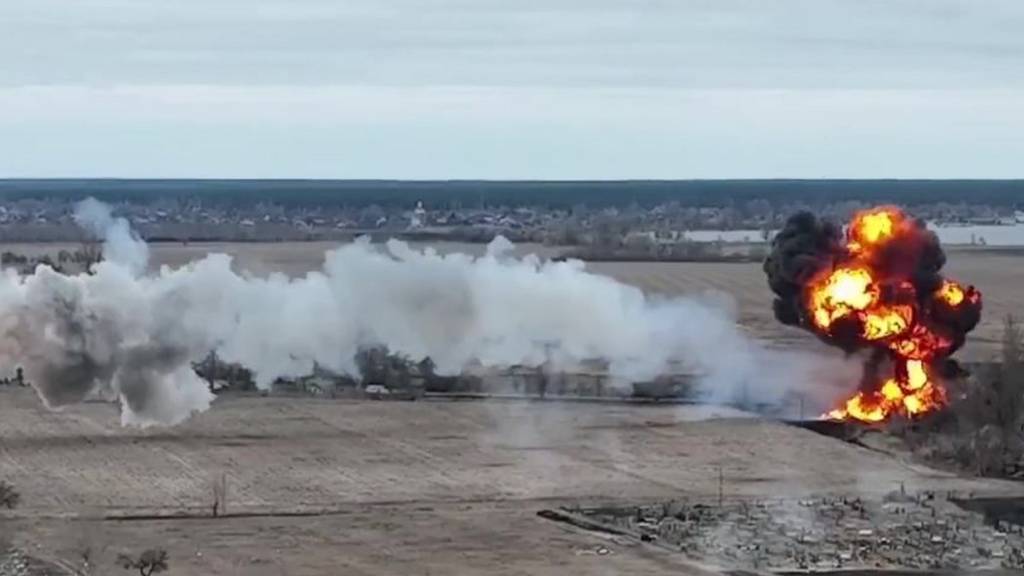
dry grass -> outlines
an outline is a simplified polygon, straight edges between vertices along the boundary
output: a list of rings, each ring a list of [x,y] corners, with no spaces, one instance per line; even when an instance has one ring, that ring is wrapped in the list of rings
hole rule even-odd
[[[963,479],[908,467],[896,459],[796,428],[753,419],[707,419],[706,408],[659,405],[449,402],[361,402],[287,398],[229,397],[218,400],[211,411],[177,428],[142,431],[120,428],[114,407],[94,403],[72,407],[60,414],[46,411],[28,389],[0,389],[0,475],[22,488],[22,506],[4,521],[39,556],[65,560],[78,557],[86,545],[109,556],[165,547],[173,560],[174,575],[256,574],[583,574],[608,569],[614,573],[693,574],[680,558],[561,528],[533,516],[540,509],[566,504],[714,497],[718,490],[718,469],[723,469],[725,495],[799,499],[811,493],[879,495],[899,487],[1000,494],[1017,488],[997,481]],[[222,474],[227,476],[229,512],[262,516],[211,518],[211,485]],[[190,514],[193,520],[104,520],[100,517]],[[279,516],[304,512],[330,514],[303,519]],[[600,545],[614,550],[608,559],[592,553]]]
[[[890,490],[907,472],[880,456],[789,427],[755,420],[688,421],[701,415],[696,407],[595,404],[334,401],[285,397],[231,396],[218,400],[210,411],[179,427],[144,430],[122,429],[113,405],[94,403],[71,407],[59,414],[46,411],[28,389],[0,389],[0,476],[20,488],[22,499],[17,513],[48,516],[193,513],[210,516],[213,483],[226,473],[229,512],[320,512],[348,503],[568,498],[594,498],[627,492],[638,497],[665,497],[682,485],[693,494],[715,494],[717,466],[723,462],[730,477],[759,480],[734,486],[738,493],[761,494],[769,485],[777,495],[851,489],[861,469],[872,469],[880,490]],[[807,451],[816,451],[820,459],[806,460]],[[677,466],[678,459],[686,457],[687,466]],[[43,471],[47,481],[36,481]]]

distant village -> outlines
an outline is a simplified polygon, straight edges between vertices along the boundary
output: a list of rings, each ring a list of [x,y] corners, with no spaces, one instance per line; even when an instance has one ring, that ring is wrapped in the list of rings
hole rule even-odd
[[[333,205],[290,207],[272,204],[228,204],[196,200],[158,199],[148,203],[116,203],[115,213],[128,219],[136,230],[149,241],[285,241],[342,240],[361,235],[392,236],[416,240],[446,240],[466,242],[487,242],[500,233],[513,241],[568,246],[660,246],[721,239],[721,232],[744,231],[733,240],[763,244],[791,213],[810,207],[799,204],[776,204],[762,199],[714,207],[688,206],[673,202],[647,207],[634,204],[617,207],[591,208],[583,204],[569,208],[549,208],[541,206],[514,206],[450,207],[421,201],[405,206],[355,206]],[[83,233],[73,224],[73,202],[42,199],[21,199],[0,201],[0,240],[11,242],[80,241]],[[1014,225],[1024,222],[1024,212],[1007,207],[963,202],[958,204],[938,203],[907,207],[916,216],[943,226],[972,225]],[[816,213],[843,222],[855,211],[868,207],[863,202],[847,201],[813,206]]]

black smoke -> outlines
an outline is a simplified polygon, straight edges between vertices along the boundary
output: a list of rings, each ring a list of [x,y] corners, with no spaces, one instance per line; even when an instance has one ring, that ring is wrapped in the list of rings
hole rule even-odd
[[[772,242],[772,251],[762,266],[768,278],[768,285],[776,296],[773,302],[773,309],[777,320],[787,325],[806,327],[810,324],[802,298],[806,284],[823,271],[834,267],[844,253],[842,230],[831,222],[819,219],[811,212],[798,212],[789,218],[782,230],[777,233]]]
[[[819,329],[811,320],[806,302],[809,283],[836,268],[856,260],[868,266],[880,289],[882,303],[912,305],[915,310],[915,322],[948,340],[951,345],[942,349],[942,356],[948,356],[963,345],[966,336],[980,321],[981,297],[974,287],[964,287],[966,297],[963,305],[952,307],[936,296],[944,281],[941,271],[947,259],[936,235],[919,220],[904,215],[889,241],[867,252],[868,256],[854,254],[848,247],[848,239],[839,225],[808,212],[800,212],[790,217],[783,228],[773,239],[771,252],[763,266],[770,287],[774,294],[773,308],[776,318],[783,323],[810,331],[829,344],[841,348],[849,353],[868,348],[877,349],[869,357],[867,370],[876,373],[885,355],[879,352],[887,343],[866,341],[861,335],[863,327],[854,316],[836,322],[826,331]],[[933,362],[939,358],[928,358]]]

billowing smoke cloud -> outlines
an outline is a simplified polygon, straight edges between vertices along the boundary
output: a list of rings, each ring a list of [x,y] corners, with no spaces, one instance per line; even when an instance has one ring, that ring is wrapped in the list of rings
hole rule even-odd
[[[845,237],[840,227],[806,212],[794,214],[773,240],[773,249],[764,266],[769,285],[776,297],[772,305],[779,322],[808,329],[830,344],[851,352],[869,347],[897,349],[904,356],[929,360],[950,355],[963,345],[967,335],[980,321],[981,299],[975,287],[962,287],[944,278],[941,273],[946,257],[935,234],[921,222],[892,207],[882,207],[857,215]],[[913,315],[886,334],[874,339],[865,335],[865,312],[872,312],[875,305],[847,314],[835,310],[836,318],[824,326],[813,317],[814,306],[809,303],[815,283],[822,284],[822,276],[845,267],[870,271],[872,284],[878,289],[877,306],[904,307]],[[927,347],[907,348],[918,335],[915,328],[928,335]],[[946,286],[956,289],[959,295],[954,303],[947,302]],[[841,299],[835,306],[842,308],[846,305]],[[885,228],[872,231],[871,225],[881,226]]]
[[[844,234],[838,226],[806,212],[793,215],[773,241],[773,250],[763,267],[775,296],[774,309],[778,321],[808,330],[826,342],[850,353],[867,350],[860,394],[829,415],[836,418],[852,417],[874,422],[897,412],[911,417],[941,406],[947,400],[939,379],[959,373],[958,365],[948,357],[964,344],[967,334],[979,323],[982,306],[980,291],[943,277],[941,270],[946,260],[936,235],[918,220],[889,205],[857,213]],[[893,378],[883,376],[883,363],[890,360]]]
[[[172,303],[158,296],[155,281],[141,277],[148,263],[148,248],[123,218],[113,218],[108,207],[92,199],[80,203],[74,215],[76,222],[103,240],[104,261],[94,266],[93,274],[63,275],[46,266],[39,266],[34,274],[22,277],[9,269],[4,271],[0,285],[0,356],[6,365],[20,364],[46,405],[56,408],[81,401],[93,393],[117,397],[122,403],[122,422],[126,424],[177,423],[196,411],[205,410],[213,398],[205,383],[192,371],[190,359],[201,352],[181,331],[175,331],[174,309],[166,307]]]
[[[645,380],[679,367],[701,374],[714,397],[727,398],[732,391],[771,380],[764,367],[794,374],[798,362],[764,362],[771,354],[744,335],[726,308],[708,299],[649,299],[638,289],[585,271],[582,262],[543,262],[533,256],[518,259],[508,256],[509,242],[497,238],[482,257],[414,250],[402,242],[389,241],[383,250],[360,240],[327,253],[323,269],[294,280],[279,274],[260,279],[233,271],[229,256],[216,253],[185,267],[144,274],[147,248],[122,219],[113,218],[101,203],[83,203],[77,220],[101,235],[107,260],[95,266],[92,274],[66,276],[42,266],[31,276],[19,276],[8,269],[0,282],[0,354],[8,365],[21,364],[44,401],[51,407],[67,406],[95,393],[119,397],[125,424],[176,423],[209,406],[212,396],[190,365],[211,351],[252,370],[259,386],[266,387],[277,378],[308,375],[316,364],[342,373],[357,373],[354,357],[364,347],[381,346],[414,360],[430,357],[440,373],[455,374],[472,362],[495,367],[514,365],[573,367],[588,359],[604,359],[612,376],[622,381]]]
[[[126,219],[113,217],[109,207],[93,198],[89,198],[77,204],[74,216],[75,221],[82,227],[104,241],[103,254],[105,259],[120,265],[137,274],[143,272],[148,264],[149,254],[148,247],[132,229]]]

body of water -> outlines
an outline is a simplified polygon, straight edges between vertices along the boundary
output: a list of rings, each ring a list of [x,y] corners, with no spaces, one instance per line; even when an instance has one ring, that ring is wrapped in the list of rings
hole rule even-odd
[[[937,233],[941,242],[946,245],[1024,246],[1024,225],[981,225],[959,226],[938,226],[929,222],[929,228]],[[724,231],[710,230],[687,231],[685,235],[688,239],[699,242],[711,242],[720,241],[728,243],[763,242],[763,234],[761,230],[728,230]]]

